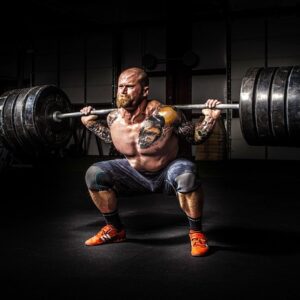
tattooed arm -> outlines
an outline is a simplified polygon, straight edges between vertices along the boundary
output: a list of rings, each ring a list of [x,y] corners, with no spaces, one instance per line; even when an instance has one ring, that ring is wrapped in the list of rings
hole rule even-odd
[[[112,124],[112,123],[116,118],[117,111],[112,111],[107,117],[107,124],[106,126],[106,123],[105,121],[98,120],[98,116],[94,115],[89,115],[90,111],[91,113],[92,107],[91,106],[85,107],[80,111],[86,114],[86,116],[81,117],[82,124],[83,123],[86,127],[86,128],[92,132],[96,135],[106,143],[112,143],[112,141],[109,127],[106,127]]]
[[[184,114],[181,115],[181,121],[178,127],[177,132],[179,136],[185,138],[189,143],[194,144],[200,144],[204,142],[210,135],[216,123],[216,122],[220,115],[220,110],[213,109],[216,105],[222,103],[217,100],[209,99],[206,103],[207,108],[203,109],[202,112],[205,116],[203,120],[195,123],[186,120]]]
[[[106,143],[112,143],[111,135],[110,133],[110,129],[106,126],[105,121],[98,120],[96,121],[87,123],[86,128],[92,132],[102,140]]]

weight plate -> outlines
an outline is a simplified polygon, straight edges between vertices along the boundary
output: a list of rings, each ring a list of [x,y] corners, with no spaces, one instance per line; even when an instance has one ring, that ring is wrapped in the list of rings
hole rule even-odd
[[[300,145],[300,66],[294,66],[291,72],[288,80],[287,95],[286,104],[287,122],[287,126],[288,132],[290,139],[290,144],[295,146]]]
[[[251,68],[247,70],[247,71],[242,81],[240,92],[240,103],[239,107],[240,123],[242,133],[245,139],[249,145],[258,145],[259,143],[258,137],[255,120],[255,114],[254,107],[255,95],[257,80],[259,74],[262,68]]]
[[[15,103],[19,94],[22,90],[13,90],[6,94],[6,98],[3,102],[2,107],[0,119],[1,134],[3,138],[4,143],[8,148],[10,150],[15,153],[20,153],[24,150],[22,150],[22,145],[20,144],[15,132],[14,125],[14,111]]]
[[[269,67],[271,68],[263,68],[260,73],[258,77],[255,93],[254,105],[255,119],[256,126],[259,144],[268,144],[273,142],[274,140],[271,127],[270,105],[271,91],[272,82],[273,78],[276,68]]]
[[[31,91],[28,96],[25,108],[25,125],[31,137],[35,142],[39,146],[49,150],[58,149],[66,145],[72,135],[73,123],[73,119],[64,119],[60,122],[55,122],[53,119],[53,114],[55,111],[59,111],[63,113],[67,113],[72,111],[70,101],[64,92],[55,86],[49,85],[41,86],[37,89]]]
[[[28,131],[27,130],[25,126],[24,115],[25,106],[28,94],[29,94],[31,90],[36,88],[25,88],[20,91],[20,92],[15,102],[14,113],[14,117],[13,115],[15,133],[20,145],[22,146],[23,152],[28,154],[30,155],[34,155],[35,151],[34,145],[32,143],[29,137]]]
[[[270,102],[271,114],[271,127],[274,138],[276,144],[281,145],[286,143],[288,139],[287,123],[286,108],[287,82],[292,68],[290,67],[281,67],[276,70],[274,77],[272,85]]]

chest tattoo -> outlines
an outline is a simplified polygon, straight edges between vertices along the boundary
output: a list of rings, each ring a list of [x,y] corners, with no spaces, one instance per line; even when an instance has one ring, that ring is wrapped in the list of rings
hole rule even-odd
[[[142,127],[139,133],[138,143],[140,147],[140,148],[145,149],[151,146],[152,145],[162,136],[163,132],[163,128],[165,124],[165,121],[163,117],[157,114],[158,115],[153,115],[148,118],[143,122]]]

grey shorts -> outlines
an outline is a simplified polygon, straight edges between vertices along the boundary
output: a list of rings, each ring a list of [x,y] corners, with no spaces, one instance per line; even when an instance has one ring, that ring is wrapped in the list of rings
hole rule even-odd
[[[194,163],[186,159],[179,158],[173,161],[163,169],[157,172],[140,172],[131,167],[127,159],[118,159],[106,161],[102,161],[94,164],[86,171],[86,182],[87,186],[90,190],[97,191],[112,189],[119,195],[129,195],[133,194],[154,192],[158,193],[162,192],[170,195],[178,192],[183,193],[188,193],[193,191],[200,187],[201,183],[196,177],[196,167]]]

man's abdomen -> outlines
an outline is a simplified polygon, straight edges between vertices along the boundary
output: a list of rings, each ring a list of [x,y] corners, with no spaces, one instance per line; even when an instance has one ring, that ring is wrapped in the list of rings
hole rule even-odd
[[[162,169],[177,157],[178,147],[178,141],[176,136],[172,136],[163,144],[153,146],[146,150],[144,149],[139,149],[138,154],[134,156],[126,156],[131,166],[137,170],[141,171],[145,171],[154,172]]]

